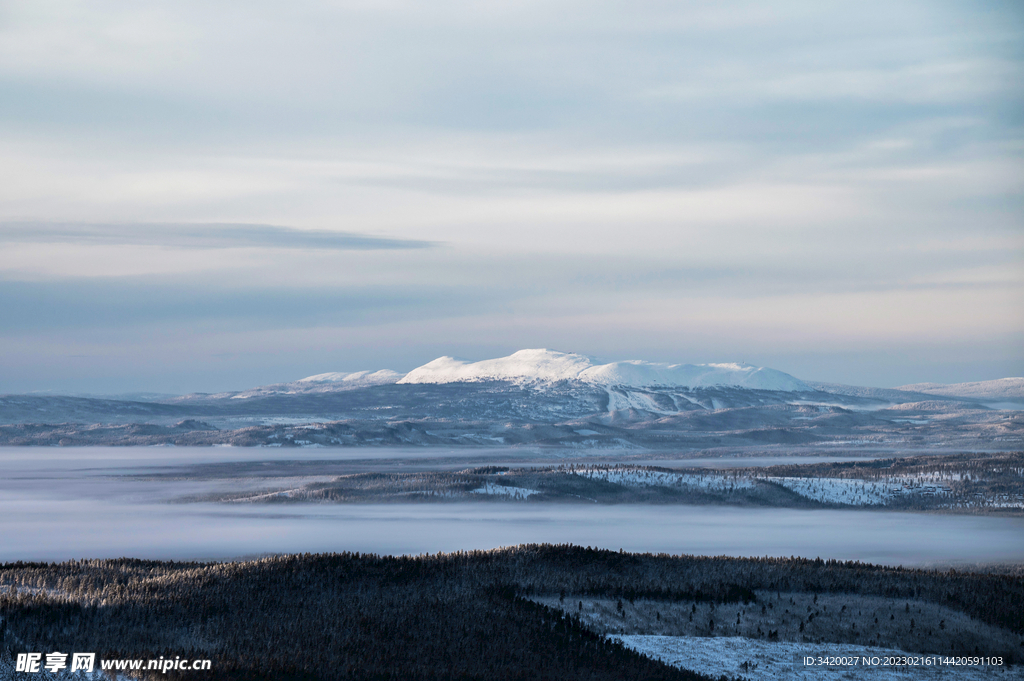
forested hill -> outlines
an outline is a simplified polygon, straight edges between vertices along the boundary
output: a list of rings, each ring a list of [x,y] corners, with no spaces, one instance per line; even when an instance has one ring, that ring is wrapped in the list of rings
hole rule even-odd
[[[627,650],[591,630],[568,608],[546,607],[534,602],[544,595],[573,603],[576,596],[669,604],[756,604],[782,593],[847,594],[852,602],[866,594],[899,600],[899,605],[931,604],[1001,629],[1014,643],[1024,632],[1024,583],[1019,576],[909,570],[819,560],[709,558],[621,553],[568,546],[524,546],[497,550],[414,557],[384,557],[363,554],[295,555],[240,562],[203,564],[130,560],[84,561],[55,564],[8,564],[0,567],[0,633],[5,656],[27,650],[94,650],[104,657],[184,657],[213,659],[214,674],[203,679],[702,679],[699,674],[671,668]],[[918,626],[921,648],[931,646],[922,626]],[[991,653],[1010,656],[1020,651],[1000,649]]]

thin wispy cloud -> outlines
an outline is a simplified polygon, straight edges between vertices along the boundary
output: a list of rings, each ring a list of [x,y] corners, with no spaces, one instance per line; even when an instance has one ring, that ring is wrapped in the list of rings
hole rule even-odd
[[[95,224],[28,222],[0,222],[0,243],[21,243],[44,244],[52,243],[94,245],[134,245],[194,249],[251,248],[353,250],[383,250],[428,248],[437,245],[433,242],[407,239],[395,239],[343,232],[303,230],[270,225],[248,224]]]

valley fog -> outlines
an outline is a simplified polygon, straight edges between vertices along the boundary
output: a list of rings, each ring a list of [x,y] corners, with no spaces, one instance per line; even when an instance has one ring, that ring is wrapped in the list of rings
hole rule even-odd
[[[970,565],[1024,561],[1024,520],[1017,518],[966,517],[858,511],[808,511],[664,506],[574,507],[554,505],[474,504],[427,505],[423,504],[293,507],[231,507],[210,504],[162,505],[92,500],[68,501],[7,498],[0,506],[5,521],[0,532],[0,553],[5,561],[30,560],[58,561],[77,558],[120,557],[185,560],[221,560],[274,553],[359,551],[386,554],[415,554],[491,548],[527,543],[566,543],[634,552],[744,556],[755,555],[821,557],[909,566]]]
[[[1024,518],[855,510],[758,508],[670,505],[573,505],[540,503],[482,502],[353,504],[290,504],[182,503],[182,497],[215,491],[251,489],[328,479],[355,464],[359,468],[403,469],[429,453],[432,465],[466,465],[465,460],[519,461],[551,458],[552,453],[538,450],[479,449],[425,452],[405,449],[311,451],[219,448],[3,448],[0,457],[5,474],[0,484],[0,561],[119,557],[188,560],[227,559],[271,553],[356,551],[389,554],[414,554],[490,548],[525,543],[565,543],[628,551],[743,556],[759,555],[820,557],[908,566],[967,565],[1024,561]],[[314,453],[317,461],[301,460]]]

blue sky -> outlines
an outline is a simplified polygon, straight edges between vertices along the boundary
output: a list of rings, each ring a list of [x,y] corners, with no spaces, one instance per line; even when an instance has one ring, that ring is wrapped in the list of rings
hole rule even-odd
[[[606,358],[688,362],[741,361],[771,366],[805,379],[888,386],[924,381],[955,382],[1024,374],[1024,10],[1015,2],[710,3],[538,2],[62,2],[11,0],[0,7],[0,391],[181,392],[242,388],[330,371],[412,368],[444,353],[479,360],[527,347],[548,347]]]

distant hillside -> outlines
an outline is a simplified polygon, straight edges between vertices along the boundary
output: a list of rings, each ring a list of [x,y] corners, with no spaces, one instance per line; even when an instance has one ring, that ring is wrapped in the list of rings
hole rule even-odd
[[[935,399],[935,394],[910,390],[910,386],[892,389],[863,386],[859,386],[813,381],[805,381],[806,384],[815,390],[830,394],[868,399],[897,404],[926,401]]]
[[[238,391],[139,401],[44,395],[0,395],[0,445],[119,445],[354,446],[457,445],[486,446],[554,446],[591,449],[634,449],[686,450],[753,446],[958,447],[983,443],[999,451],[1022,446],[1021,419],[1001,412],[1024,409],[1022,390],[980,393],[986,397],[806,382],[777,370],[740,363],[672,364],[635,360],[601,363],[583,355],[545,350],[522,350],[507,357],[471,362],[442,357],[405,374],[387,370],[316,374],[303,379]]]
[[[1010,377],[994,380],[953,384],[923,383],[900,386],[897,390],[913,391],[935,395],[990,400],[1024,401],[1024,377]]]

